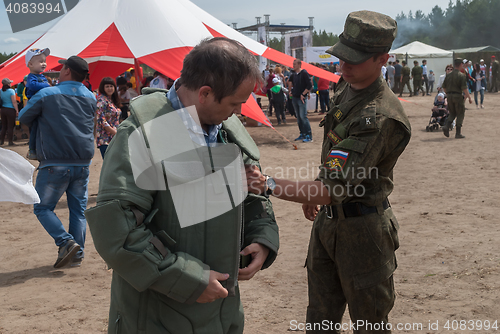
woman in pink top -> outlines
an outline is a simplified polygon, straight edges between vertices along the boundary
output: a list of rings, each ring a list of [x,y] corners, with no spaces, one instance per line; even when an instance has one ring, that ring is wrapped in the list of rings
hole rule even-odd
[[[117,91],[117,87],[115,81],[109,77],[104,77],[99,86],[99,93],[97,97],[96,128],[96,140],[97,146],[100,150],[103,159],[109,143],[116,133],[121,113],[120,109],[121,105],[120,98]]]

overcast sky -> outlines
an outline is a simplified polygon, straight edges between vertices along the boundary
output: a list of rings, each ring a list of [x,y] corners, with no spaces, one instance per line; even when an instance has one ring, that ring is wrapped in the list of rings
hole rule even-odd
[[[309,26],[309,17],[314,17],[314,26],[316,30],[325,30],[339,35],[342,31],[345,19],[350,11],[371,10],[380,12],[393,17],[402,12],[406,14],[411,10],[413,13],[418,10],[422,10],[426,14],[430,13],[432,8],[436,5],[440,6],[444,11],[448,6],[449,0],[401,0],[392,2],[385,2],[370,0],[353,0],[343,1],[335,0],[313,1],[296,0],[282,1],[256,0],[250,1],[208,0],[191,0],[198,6],[226,24],[237,23],[237,28],[255,24],[257,15],[261,17],[264,22],[264,14],[270,14],[270,24],[277,24],[283,23]],[[4,5],[4,1],[0,1],[0,52],[19,52],[39,37],[54,24],[57,20],[17,33],[12,33]],[[81,22],[82,30],[87,25],[93,24],[90,18]]]

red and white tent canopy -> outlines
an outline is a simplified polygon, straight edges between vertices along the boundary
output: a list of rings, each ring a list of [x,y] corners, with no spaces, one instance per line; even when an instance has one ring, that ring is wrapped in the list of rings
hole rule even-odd
[[[24,76],[29,73],[24,58],[26,51],[31,48],[50,48],[51,53],[47,60],[47,71],[59,67],[58,60],[77,55],[83,58],[89,63],[91,83],[95,88],[104,76],[115,77],[134,65],[145,64],[172,78],[179,77],[185,55],[203,39],[223,36],[239,41],[253,53],[290,67],[294,58],[265,46],[229,27],[187,0],[83,0],[42,36],[27,48],[12,58],[0,65],[0,78],[8,77],[15,82],[20,82]],[[313,75],[337,82],[338,76],[303,62],[303,68]],[[248,104],[242,112],[253,119],[255,111],[248,115],[248,109],[255,109],[257,103]],[[261,111],[256,120],[268,124]],[[92,22],[85,25],[81,22]]]

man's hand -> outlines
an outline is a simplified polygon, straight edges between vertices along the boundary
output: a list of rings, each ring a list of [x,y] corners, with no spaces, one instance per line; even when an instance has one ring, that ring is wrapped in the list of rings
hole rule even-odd
[[[320,206],[316,205],[307,204],[303,204],[302,207],[305,218],[311,221],[314,221],[316,216],[320,209]]]
[[[252,260],[249,265],[245,268],[239,269],[238,280],[248,280],[252,278],[262,267],[270,251],[267,247],[262,245],[258,243],[252,243],[243,249],[240,254],[245,256],[251,254]]]
[[[211,270],[210,272],[209,283],[204,291],[197,300],[198,303],[209,303],[214,301],[220,298],[225,298],[228,296],[228,292],[220,283],[220,281],[224,281],[229,278],[229,274],[224,274]]]
[[[248,191],[258,195],[263,193],[267,190],[266,177],[262,174],[257,166],[253,165],[245,165],[245,169],[247,182]]]

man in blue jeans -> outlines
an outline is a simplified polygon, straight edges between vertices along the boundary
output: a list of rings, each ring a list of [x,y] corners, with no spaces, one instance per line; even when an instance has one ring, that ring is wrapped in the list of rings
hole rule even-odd
[[[304,142],[312,142],[312,138],[311,127],[307,115],[307,106],[306,99],[312,87],[311,80],[307,71],[301,68],[301,60],[295,59],[293,63],[293,68],[294,72],[290,77],[289,82],[293,87],[291,88],[292,96],[292,101],[296,115],[300,133],[299,137],[294,140],[296,141],[301,140]]]
[[[86,232],[86,220],[84,214],[87,206],[89,166],[94,153],[94,119],[96,108],[96,98],[82,83],[88,73],[88,63],[80,57],[73,56],[65,60],[58,61],[64,65],[60,72],[58,86],[44,88],[31,98],[24,109],[19,113],[19,120],[23,123],[30,125],[34,120],[38,120],[38,127],[36,145],[37,158],[40,162],[35,188],[42,202],[34,205],[34,212],[41,224],[52,237],[59,248],[58,255],[54,268],[61,268],[67,265],[79,266],[84,257],[84,247]],[[70,213],[68,232],[54,212],[55,206],[65,192],[67,196],[67,202]]]

